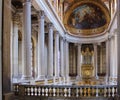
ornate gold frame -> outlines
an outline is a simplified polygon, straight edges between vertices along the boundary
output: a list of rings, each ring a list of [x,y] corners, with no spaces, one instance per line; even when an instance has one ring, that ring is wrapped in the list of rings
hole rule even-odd
[[[72,4],[67,10],[65,13],[64,18],[64,24],[66,28],[71,34],[80,36],[81,35],[92,35],[99,34],[105,31],[105,29],[107,29],[110,22],[110,15],[108,10],[104,3],[99,0],[79,0],[81,1],[77,1]],[[68,22],[69,17],[73,11],[75,9],[81,5],[86,3],[91,3],[99,7],[99,9],[100,7],[103,12],[104,12],[106,19],[107,23],[103,26],[98,28],[90,29],[77,29],[70,26],[69,26],[67,22]]]

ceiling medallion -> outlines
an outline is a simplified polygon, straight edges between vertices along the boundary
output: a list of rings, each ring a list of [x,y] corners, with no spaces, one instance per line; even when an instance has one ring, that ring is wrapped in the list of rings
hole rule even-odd
[[[64,19],[64,24],[66,28],[71,34],[81,36],[95,35],[99,34],[103,32],[107,29],[110,22],[110,16],[109,12],[107,8],[104,4],[105,3],[103,3],[99,1],[98,3],[98,0],[81,0],[77,2],[74,2],[68,9],[65,14]]]

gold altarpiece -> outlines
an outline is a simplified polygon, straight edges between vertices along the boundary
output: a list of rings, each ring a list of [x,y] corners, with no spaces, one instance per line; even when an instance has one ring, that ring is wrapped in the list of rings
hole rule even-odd
[[[89,79],[93,77],[94,70],[93,61],[93,53],[94,55],[93,49],[91,52],[88,46],[87,48],[85,48],[84,52],[83,50],[81,51],[82,55],[82,60],[81,71],[81,75],[83,79]]]

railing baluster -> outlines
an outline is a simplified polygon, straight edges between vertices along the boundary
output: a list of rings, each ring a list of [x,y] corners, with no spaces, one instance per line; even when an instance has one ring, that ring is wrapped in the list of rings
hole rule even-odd
[[[48,87],[46,87],[45,90],[45,95],[48,96]]]
[[[81,86],[80,91],[80,97],[83,97],[83,94],[82,91],[83,93],[82,89],[83,90]]]
[[[97,87],[95,88],[96,92],[95,90],[96,94],[96,98],[97,96],[98,98],[99,94],[98,92],[99,92]]]
[[[71,97],[71,88],[69,86],[68,91],[68,97]]]
[[[92,86],[67,86],[69,85],[59,86],[60,85],[56,86],[43,86],[27,85],[16,85],[13,87],[16,94],[17,91],[17,94],[27,96],[36,96],[37,98],[37,96],[41,97],[39,96],[48,97],[67,97],[65,98],[70,97],[78,98],[83,97],[99,97],[97,96],[104,97],[114,97],[117,92],[117,88],[116,85],[107,85],[109,86],[105,85],[101,86],[100,85]]]
[[[104,88],[104,97],[108,97],[106,95],[106,91],[107,91],[105,86]]]
[[[88,97],[92,96],[91,95],[91,88],[89,86],[87,90],[88,94]]]
[[[80,88],[78,86],[78,97],[80,97]]]
[[[112,87],[112,97],[116,96],[114,94],[114,87]]]
[[[84,97],[86,97],[86,86],[84,89]]]
[[[108,97],[110,97],[110,88],[108,86]]]
[[[79,91],[77,87],[76,89],[76,97],[78,97],[78,96]]]
[[[110,97],[112,97],[112,87],[110,87]]]
[[[42,96],[46,95],[43,93],[45,92],[44,87],[42,87],[42,91],[40,92],[42,92]]]
[[[53,86],[53,95],[55,98],[55,88]]]
[[[117,93],[117,87],[114,87],[114,95],[118,94]]]
[[[31,87],[30,90],[30,95],[33,96],[34,95],[33,92],[33,87]]]
[[[65,87],[64,89],[64,96],[67,97],[67,93],[66,95],[67,92],[67,89]]]

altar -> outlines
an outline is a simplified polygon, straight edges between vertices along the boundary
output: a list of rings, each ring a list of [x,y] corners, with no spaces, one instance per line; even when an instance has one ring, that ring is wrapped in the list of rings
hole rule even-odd
[[[86,47],[85,50],[82,50],[82,60],[81,71],[82,69],[81,73],[82,79],[88,79],[93,78],[94,74],[93,76],[94,72],[93,59],[93,55],[94,53],[92,49],[91,51],[89,47]]]

